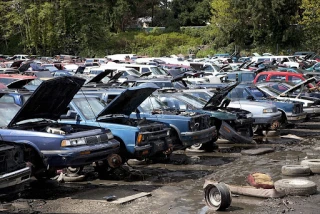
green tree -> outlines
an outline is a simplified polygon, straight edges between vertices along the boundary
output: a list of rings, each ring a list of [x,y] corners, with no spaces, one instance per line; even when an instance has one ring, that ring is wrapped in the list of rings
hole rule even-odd
[[[319,53],[320,49],[320,33],[319,35],[320,29],[320,6],[319,1],[315,0],[302,0],[302,6],[301,4],[302,14],[302,18],[299,23],[300,25],[303,29],[305,38],[304,39],[304,47],[310,50],[318,51]]]

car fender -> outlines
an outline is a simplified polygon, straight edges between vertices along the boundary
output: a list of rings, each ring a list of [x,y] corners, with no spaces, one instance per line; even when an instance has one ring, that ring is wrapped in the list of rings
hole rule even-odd
[[[170,127],[175,130],[178,135],[180,140],[181,140],[181,133],[179,129],[174,125],[170,124]]]
[[[23,140],[20,140],[16,141],[13,142],[24,145],[27,145],[34,149],[39,156],[42,161],[42,163],[46,168],[48,164],[47,163],[46,158],[43,154],[35,144],[29,141]]]

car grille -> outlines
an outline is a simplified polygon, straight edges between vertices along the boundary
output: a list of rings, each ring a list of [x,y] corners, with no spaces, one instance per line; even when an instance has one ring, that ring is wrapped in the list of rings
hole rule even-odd
[[[210,116],[208,115],[198,115],[200,116],[193,117],[194,121],[194,125],[191,130],[192,131],[198,131],[206,129],[210,127],[211,126],[210,123]]]
[[[103,143],[107,141],[108,141],[108,135],[106,134],[101,134],[103,135],[90,136],[85,138],[86,142],[87,145],[91,145],[96,144]]]
[[[160,124],[151,124],[147,126],[140,127],[140,134],[144,135],[148,140],[142,143],[141,145],[143,145],[147,143],[152,143],[152,141],[164,140],[165,138],[170,137],[167,135],[167,131],[171,129],[165,127],[164,125]]]

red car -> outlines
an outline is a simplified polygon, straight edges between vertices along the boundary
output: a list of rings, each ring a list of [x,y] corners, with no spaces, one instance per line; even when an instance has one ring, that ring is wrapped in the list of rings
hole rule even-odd
[[[267,72],[262,72],[258,74],[257,75],[255,78],[253,83],[255,84],[260,82],[277,81],[283,81],[296,83],[296,84],[302,81],[306,80],[306,79],[303,74],[295,73],[291,72],[287,72],[269,71],[265,71]]]

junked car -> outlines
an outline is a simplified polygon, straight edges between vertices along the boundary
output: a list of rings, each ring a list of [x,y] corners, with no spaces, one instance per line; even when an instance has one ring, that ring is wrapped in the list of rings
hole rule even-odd
[[[24,145],[12,142],[0,141],[0,198],[4,198],[9,196],[9,197],[23,190],[26,184],[30,180],[31,172],[31,168],[27,165],[25,157],[27,152],[24,147]]]
[[[211,150],[215,147],[214,143],[217,137],[216,128],[210,123],[210,119],[208,115],[200,113],[179,111],[172,109],[165,105],[153,96],[145,97],[143,102],[139,103],[130,115],[131,118],[138,119],[144,119],[156,122],[161,122],[167,125],[171,129],[170,136],[174,149],[182,149],[193,146],[195,148],[200,149]],[[124,89],[116,88],[107,88],[101,89],[86,88],[82,92],[89,95],[99,96],[103,100],[108,103],[122,95]],[[135,87],[129,88],[129,90],[136,90],[140,88],[141,90],[141,94],[146,94],[142,89],[151,84],[149,83],[145,83]],[[202,147],[197,147],[198,143],[201,143]],[[114,130],[113,133],[117,134]]]
[[[82,167],[96,161],[102,167],[109,167],[111,162],[113,167],[117,167],[121,164],[121,160],[116,154],[119,150],[120,143],[114,138],[110,130],[104,128],[100,128],[76,124],[59,124],[57,121],[66,110],[73,97],[85,82],[85,80],[77,77],[66,77],[58,77],[47,81],[43,81],[31,96],[27,99],[22,107],[17,105],[12,102],[0,102],[0,134],[3,140],[16,142],[24,145],[29,152],[28,157],[29,161],[32,165],[33,173],[37,178],[50,177],[54,175],[57,169],[69,167]],[[6,95],[8,91],[1,91],[0,96]]]
[[[281,113],[281,119],[279,122],[284,125],[289,124],[293,124],[301,122],[306,118],[307,113],[303,111],[303,105],[301,102],[285,100],[270,99],[266,94],[254,85],[239,85],[229,93],[228,97],[233,100],[235,100],[235,103],[239,102],[238,100],[248,100],[254,105],[252,110],[251,111],[253,114],[255,110],[257,110],[254,106],[259,104],[256,103],[258,102],[271,104],[276,106]],[[242,102],[239,103],[242,107]],[[262,120],[265,121],[267,120]]]
[[[192,112],[204,113],[210,115],[211,119],[211,123],[216,126],[217,131],[219,132],[222,137],[230,141],[238,143],[251,143],[253,135],[252,126],[254,121],[251,112],[245,110],[234,108],[229,108],[221,103],[227,95],[229,90],[235,87],[237,84],[231,84],[230,86],[222,90],[218,93],[211,97],[208,102],[206,102],[190,94],[189,93],[165,90],[159,91],[158,98],[163,102],[170,107],[177,109],[181,111]]]
[[[121,91],[121,94],[115,99],[114,99],[106,106],[101,102],[99,97],[95,96],[91,96],[87,94],[75,96],[69,106],[70,110],[75,113],[74,117],[65,118],[60,121],[62,123],[66,123],[101,126],[110,129],[115,137],[120,143],[120,153],[119,153],[123,160],[131,159],[160,158],[167,158],[172,152],[172,142],[170,136],[170,129],[164,124],[158,121],[150,121],[144,118],[138,118],[134,119],[129,117],[144,100],[158,88],[158,87],[153,84],[152,85],[142,86],[134,88],[130,88],[125,91]]]
[[[295,90],[301,89],[300,93],[301,92],[305,86],[314,81],[313,78],[311,78],[298,84],[285,91],[282,92],[277,90],[273,87],[270,86],[269,83],[261,83],[256,85],[261,91],[265,92],[269,96],[277,99],[278,100],[287,101],[285,100],[295,101],[303,103],[303,111],[307,112],[307,118],[305,119],[309,119],[314,116],[319,116],[320,114],[320,99],[315,97],[302,96],[302,93],[294,94]]]

